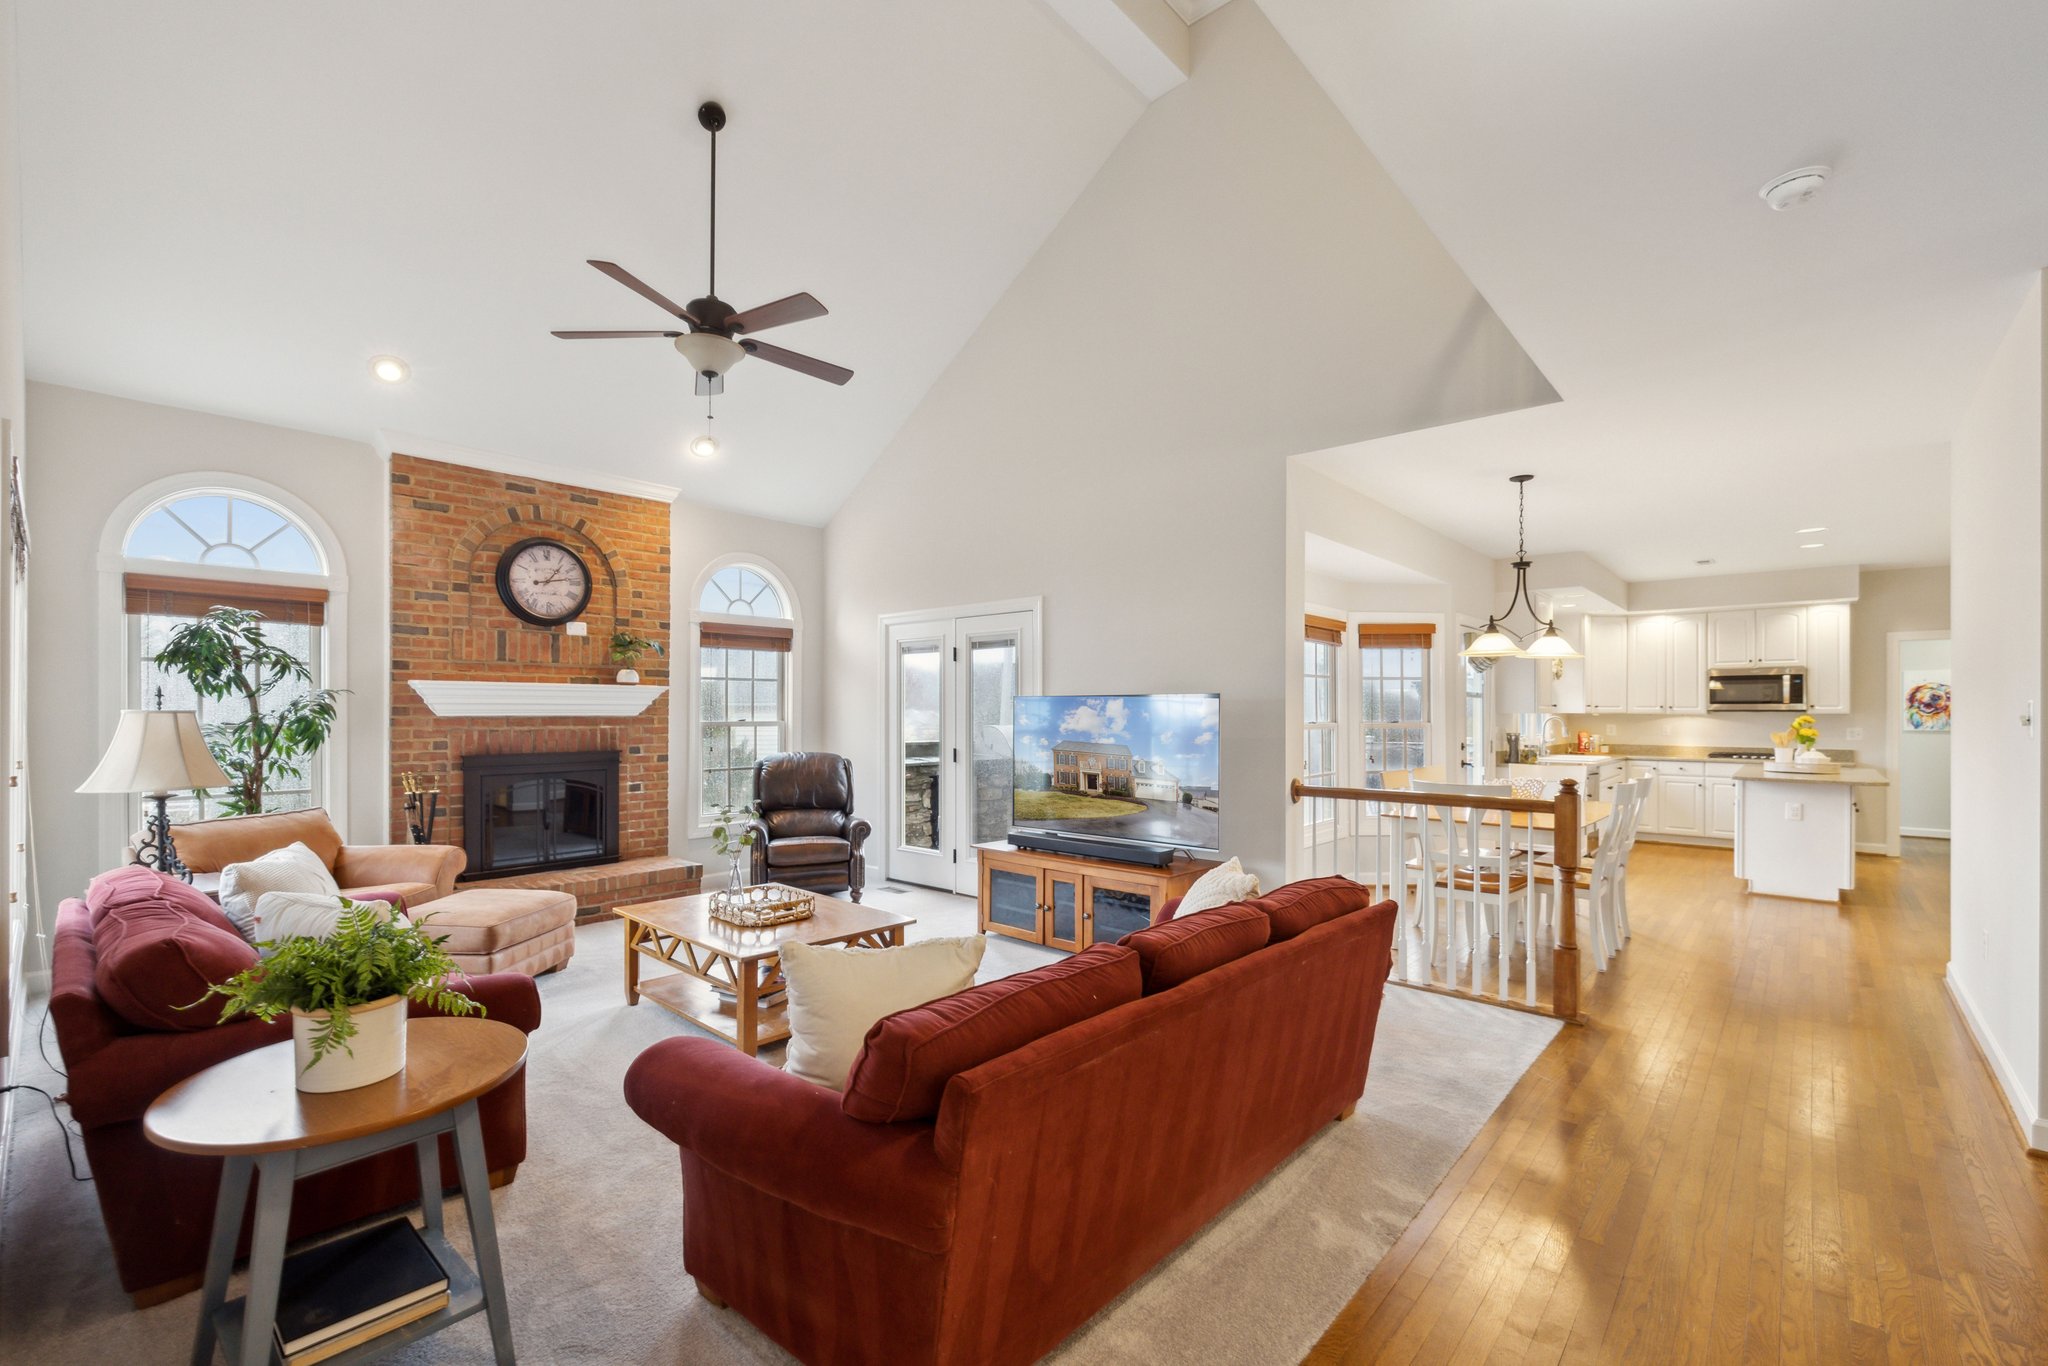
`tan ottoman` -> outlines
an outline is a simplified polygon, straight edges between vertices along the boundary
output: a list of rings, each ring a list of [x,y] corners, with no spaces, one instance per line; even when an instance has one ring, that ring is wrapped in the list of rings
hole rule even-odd
[[[436,936],[446,936],[445,948],[464,971],[473,975],[515,970],[533,977],[565,966],[573,956],[577,899],[569,893],[549,890],[472,888],[438,898],[418,908],[415,918]]]

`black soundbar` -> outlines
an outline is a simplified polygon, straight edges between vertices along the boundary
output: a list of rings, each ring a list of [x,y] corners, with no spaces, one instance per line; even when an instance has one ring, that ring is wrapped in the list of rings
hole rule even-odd
[[[1053,852],[1152,867],[1167,867],[1179,850],[1173,846],[1158,846],[1085,836],[1014,830],[1009,833],[1008,842],[1017,848],[1045,852]]]

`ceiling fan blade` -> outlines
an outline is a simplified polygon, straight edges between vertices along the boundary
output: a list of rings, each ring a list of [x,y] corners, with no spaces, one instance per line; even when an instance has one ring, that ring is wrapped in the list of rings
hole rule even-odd
[[[678,332],[668,331],[634,330],[556,330],[550,335],[565,339],[630,338],[659,337],[673,338],[684,335]]]
[[[828,310],[810,293],[798,293],[732,316],[726,322],[732,332],[752,332],[827,315]]]
[[[702,326],[698,319],[686,310],[612,261],[591,260],[587,263],[677,317],[689,322],[694,326]]]
[[[769,362],[838,385],[845,385],[853,376],[853,370],[752,339],[740,341],[741,346],[750,354]]]

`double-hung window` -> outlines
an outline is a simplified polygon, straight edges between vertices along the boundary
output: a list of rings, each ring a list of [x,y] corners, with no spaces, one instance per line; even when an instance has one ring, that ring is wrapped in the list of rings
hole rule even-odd
[[[1306,617],[1303,662],[1304,691],[1303,782],[1305,786],[1334,786],[1338,784],[1339,725],[1337,702],[1339,693],[1338,661],[1343,635],[1343,622],[1312,615]],[[1310,837],[1334,818],[1334,803],[1328,799],[1308,799],[1306,813]]]
[[[764,571],[744,564],[722,567],[705,584],[698,601],[698,714],[699,826],[713,824],[721,808],[747,808],[755,799],[753,766],[759,758],[786,750],[791,743],[791,672],[796,626],[785,591]]]
[[[1412,769],[1428,764],[1431,744],[1431,712],[1430,679],[1434,626],[1427,623],[1361,623],[1358,628],[1363,771],[1368,774]]]

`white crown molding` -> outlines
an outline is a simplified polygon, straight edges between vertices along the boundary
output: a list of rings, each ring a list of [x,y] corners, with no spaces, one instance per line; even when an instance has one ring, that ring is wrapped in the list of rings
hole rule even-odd
[[[572,716],[620,718],[640,715],[668,689],[660,685],[508,683],[462,680],[409,680],[410,686],[438,717],[557,717]]]
[[[472,448],[413,434],[378,428],[375,447],[387,463],[394,452],[524,478],[531,478],[672,504],[682,495],[680,487],[584,468],[556,464]]]

